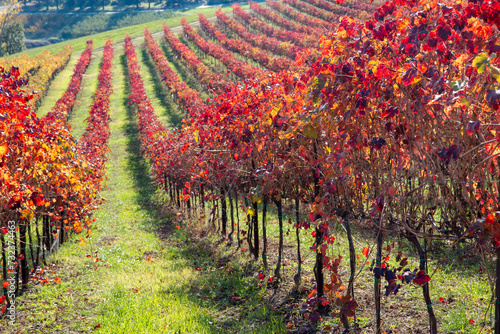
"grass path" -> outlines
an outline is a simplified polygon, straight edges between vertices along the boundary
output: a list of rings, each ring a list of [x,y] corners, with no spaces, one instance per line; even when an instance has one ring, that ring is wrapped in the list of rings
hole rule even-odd
[[[49,113],[55,105],[57,101],[61,98],[68,87],[70,81],[74,71],[74,69],[81,55],[76,55],[73,53],[70,60],[64,69],[58,73],[54,79],[51,83],[46,96],[42,100],[42,102],[37,111],[38,117],[42,117]]]
[[[144,45],[144,41],[135,41],[134,45],[136,49],[137,60],[140,65],[140,71],[145,87],[148,87],[148,92],[151,96],[156,98],[151,99],[151,103],[159,120],[166,126],[175,126],[179,125],[181,119],[176,106],[171,103],[171,99],[168,92],[165,88],[165,84],[162,84],[161,78],[155,70],[153,62]]]
[[[93,97],[98,85],[97,77],[98,77],[103,52],[94,50],[88,67],[84,75],[83,75],[81,87],[72,111],[69,116],[68,122],[72,127],[71,131],[75,139],[79,140],[85,131],[87,124],[84,120],[89,117],[89,113],[90,107],[93,102]]]

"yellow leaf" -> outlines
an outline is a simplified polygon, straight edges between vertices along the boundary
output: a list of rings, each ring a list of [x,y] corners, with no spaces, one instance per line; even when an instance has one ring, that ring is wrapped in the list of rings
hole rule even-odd
[[[402,30],[408,26],[409,24],[409,19],[407,16],[406,18],[400,19],[398,22],[397,26],[398,30]]]
[[[7,144],[2,144],[4,145],[0,145],[0,158],[4,156],[7,152],[8,148]]]
[[[343,30],[339,30],[337,33],[337,37],[341,39],[343,38],[347,38],[349,36],[346,30],[342,29]]]
[[[247,215],[253,216],[255,215],[255,211],[253,209],[249,208],[247,210]]]
[[[272,117],[275,117],[277,115],[281,108],[281,104],[279,105],[278,105],[272,109],[271,113]]]
[[[28,220],[29,222],[33,217],[33,213],[32,211],[28,209],[25,209],[21,211],[22,217]]]

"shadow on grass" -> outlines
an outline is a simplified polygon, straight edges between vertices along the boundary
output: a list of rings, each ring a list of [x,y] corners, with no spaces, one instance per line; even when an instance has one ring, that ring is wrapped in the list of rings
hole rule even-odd
[[[165,56],[171,65],[178,74],[179,78],[184,81],[185,81],[187,85],[191,88],[197,90],[199,93],[202,89],[201,84],[186,68],[179,60],[177,60],[175,55],[170,47],[162,40],[160,44]]]
[[[161,102],[162,105],[166,108],[169,119],[169,123],[174,127],[178,128],[180,127],[183,116],[179,110],[175,110],[172,106],[175,105],[172,101],[169,93],[165,86],[162,82],[161,78],[157,71],[152,59],[149,54],[146,48],[141,48],[143,63],[146,67],[152,77],[154,82],[153,86],[155,94]]]
[[[128,80],[129,77],[126,54],[122,54],[120,57],[120,62],[123,69],[123,73],[125,77],[124,97],[122,103],[127,115],[127,124],[125,128],[128,140],[127,141],[127,150],[128,154],[127,168],[132,171],[135,188],[137,189],[138,195],[135,202],[147,210],[148,214],[154,217],[158,216],[157,206],[154,200],[155,188],[149,175],[150,170],[147,162],[141,155],[141,145],[140,145],[138,129],[134,107],[128,103],[128,97],[131,93],[130,84]]]
[[[190,227],[187,231],[174,231],[176,239],[173,244],[179,257],[190,259],[193,268],[200,271],[197,279],[188,292],[190,299],[212,311],[218,327],[221,333],[286,333],[284,314],[293,301],[288,292],[290,287],[284,286],[279,297],[271,305],[267,296],[266,281],[260,281],[257,276],[260,269],[259,262],[251,261],[247,252],[236,251],[234,244],[232,248],[220,243],[217,236],[199,237]],[[179,247],[180,238],[186,242],[183,247]]]

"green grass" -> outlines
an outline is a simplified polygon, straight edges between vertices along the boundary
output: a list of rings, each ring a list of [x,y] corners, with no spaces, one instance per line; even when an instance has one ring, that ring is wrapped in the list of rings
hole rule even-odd
[[[97,34],[91,35],[54,44],[48,46],[35,48],[22,52],[27,54],[32,57],[40,53],[45,49],[50,50],[51,54],[61,51],[65,45],[71,44],[74,49],[73,54],[80,54],[85,50],[87,40],[94,40],[94,48],[102,48],[109,37],[111,39],[116,43],[120,43],[123,42],[124,37],[127,33],[133,38],[138,38],[143,37],[145,26],[153,33],[162,31],[163,25],[165,22],[170,28],[179,26],[181,17],[170,18],[170,19],[151,22],[104,32]],[[193,9],[183,12],[183,15],[189,23],[198,21],[198,13],[204,14],[207,18],[215,16],[215,11],[219,8],[204,8],[200,9]],[[232,7],[225,7],[221,9],[227,13],[231,11]],[[13,58],[21,53],[11,55],[7,58]],[[248,5],[242,7],[247,9]]]

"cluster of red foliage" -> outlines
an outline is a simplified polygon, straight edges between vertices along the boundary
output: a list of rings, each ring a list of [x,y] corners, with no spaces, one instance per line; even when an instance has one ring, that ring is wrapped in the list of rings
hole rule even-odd
[[[81,203],[92,198],[94,194],[90,187],[85,192],[87,179],[84,168],[87,163],[75,154],[76,147],[65,123],[65,116],[72,105],[77,92],[67,93],[58,102],[53,112],[39,120],[26,104],[34,97],[29,94],[25,96],[21,87],[27,84],[27,79],[19,79],[19,70],[13,67],[9,72],[3,72],[1,85],[5,88],[3,98],[4,102],[2,112],[2,128],[5,134],[0,142],[1,171],[5,185],[2,189],[1,199],[5,202],[2,222],[2,226],[6,225],[8,220],[20,218],[29,221],[33,216],[49,215],[52,222],[58,222],[61,226],[81,220],[88,212]],[[89,55],[87,51],[81,58],[79,64],[88,63]],[[80,77],[84,68],[75,72],[74,79]],[[72,91],[73,87],[68,87],[68,91]]]
[[[69,87],[63,96],[46,117],[39,119],[27,104],[34,95],[25,95],[22,86],[27,85],[27,79],[19,79],[19,69],[13,67],[8,73],[2,70],[1,93],[2,100],[0,130],[6,135],[0,137],[0,171],[3,183],[0,192],[0,201],[2,209],[0,213],[2,232],[0,236],[4,246],[4,234],[9,232],[7,227],[9,221],[15,221],[17,228],[14,233],[19,233],[19,243],[14,243],[18,257],[15,262],[22,280],[23,288],[26,288],[29,280],[29,271],[27,251],[27,235],[30,239],[35,228],[38,241],[30,246],[31,260],[35,269],[44,258],[46,253],[52,251],[55,244],[64,242],[68,230],[78,233],[91,226],[90,214],[102,201],[99,194],[104,176],[104,165],[108,130],[107,128],[110,87],[110,74],[112,54],[111,44],[109,40],[105,48],[103,65],[99,79],[100,84],[91,113],[91,122],[81,142],[77,144],[69,131],[69,126],[66,122],[68,114],[74,104],[83,75],[88,65],[92,51],[92,42],[87,42],[87,47],[78,62]],[[42,219],[41,234],[39,230],[38,219]],[[54,66],[46,65],[50,69],[59,66],[57,61]],[[9,305],[10,299],[5,295],[4,301]],[[5,258],[5,248],[1,247]],[[4,280],[8,279],[3,272]],[[16,282],[16,293],[19,292]]]
[[[203,14],[199,14],[200,27],[210,36],[216,38],[219,43],[225,48],[230,51],[237,52],[242,55],[257,62],[268,69],[277,72],[290,68],[292,65],[292,60],[285,58],[277,58],[270,55],[266,52],[247,43],[245,41],[227,38],[226,35],[219,30],[207,20]]]
[[[187,22],[185,18],[181,18],[181,22],[185,35],[197,45],[202,51],[220,61],[225,65],[227,69],[243,79],[252,78],[256,75],[262,75],[264,71],[240,60],[236,59],[232,53],[217,44],[209,42],[195,32]]]
[[[201,84],[212,90],[220,92],[224,91],[233,84],[225,80],[225,79],[222,75],[215,73],[200,60],[197,57],[193,51],[181,42],[179,40],[165,24],[163,27],[165,37],[170,46],[174,51],[186,64],[189,69],[198,77]]]

